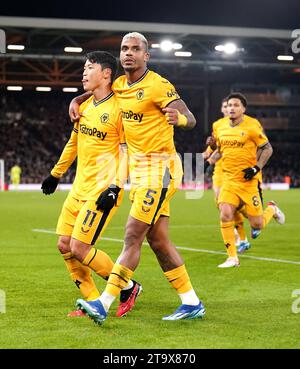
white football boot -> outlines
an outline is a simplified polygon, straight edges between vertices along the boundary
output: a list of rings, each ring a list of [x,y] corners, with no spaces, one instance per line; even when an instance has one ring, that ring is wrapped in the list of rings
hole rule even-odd
[[[267,206],[273,206],[275,210],[273,217],[276,221],[277,223],[281,224],[281,225],[285,223],[285,214],[282,212],[274,201],[269,201],[267,204]]]
[[[220,268],[224,268],[239,267],[240,265],[239,259],[236,257],[228,257],[225,262],[217,266]]]

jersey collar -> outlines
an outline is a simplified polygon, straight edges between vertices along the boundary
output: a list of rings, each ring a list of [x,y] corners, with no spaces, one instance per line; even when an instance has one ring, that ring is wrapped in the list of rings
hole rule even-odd
[[[111,98],[114,94],[114,92],[111,92],[109,95],[104,98],[100,100],[96,101],[94,97],[93,99],[93,103],[95,107]]]
[[[240,120],[242,121],[237,124],[233,125],[232,126],[231,121],[229,118],[229,124],[231,128],[237,127],[241,125],[244,121],[244,117],[244,115],[242,120]]]
[[[139,79],[132,83],[129,83],[127,80],[127,84],[129,88],[130,87],[138,83],[143,79],[144,79],[147,74],[149,71],[149,69],[146,69],[146,71],[144,73]]]

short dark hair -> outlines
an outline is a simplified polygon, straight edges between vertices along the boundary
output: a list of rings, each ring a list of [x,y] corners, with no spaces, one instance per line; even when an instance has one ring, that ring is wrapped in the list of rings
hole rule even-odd
[[[238,92],[234,92],[230,94],[229,94],[227,98],[227,102],[228,101],[233,98],[238,99],[241,101],[242,104],[246,109],[247,105],[247,101],[246,97],[242,94]]]
[[[102,70],[106,68],[107,68],[111,69],[112,73],[111,74],[111,81],[113,82],[115,78],[117,70],[117,61],[115,57],[110,53],[105,51],[94,51],[86,54],[86,60],[90,61],[92,63],[100,64],[102,68]]]

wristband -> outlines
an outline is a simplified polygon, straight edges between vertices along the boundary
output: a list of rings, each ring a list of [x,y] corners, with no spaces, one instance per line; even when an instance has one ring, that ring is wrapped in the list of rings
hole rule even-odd
[[[188,122],[188,120],[186,116],[182,114],[177,110],[178,112],[178,119],[177,126],[180,127],[186,127]]]
[[[256,170],[255,174],[256,174],[261,170],[259,166],[255,165],[253,168]]]

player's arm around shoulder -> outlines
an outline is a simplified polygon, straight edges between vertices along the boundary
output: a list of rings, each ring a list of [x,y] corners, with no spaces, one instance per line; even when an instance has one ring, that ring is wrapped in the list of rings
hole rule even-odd
[[[90,92],[86,92],[82,94],[73,98],[70,103],[69,106],[69,115],[71,122],[75,122],[79,121],[80,117],[80,105],[92,96],[92,93]]]
[[[189,130],[195,127],[196,123],[196,120],[193,114],[188,108],[184,101],[180,99],[171,102],[167,107],[162,109],[166,117],[167,121],[170,125],[173,125],[181,128],[185,130]]]

